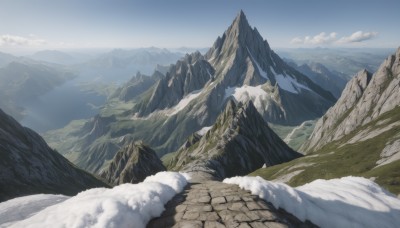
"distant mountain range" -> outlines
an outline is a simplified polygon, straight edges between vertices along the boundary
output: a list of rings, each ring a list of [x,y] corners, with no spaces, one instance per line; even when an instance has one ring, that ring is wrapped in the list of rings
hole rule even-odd
[[[27,103],[31,102],[40,96],[50,91],[58,86],[69,80],[77,76],[70,71],[32,61],[12,61],[0,69],[0,107],[18,119],[22,119],[23,115],[24,107]]]
[[[337,72],[333,72],[328,69],[321,63],[311,62],[307,64],[303,64],[299,66],[292,62],[288,62],[288,64],[311,79],[315,83],[322,87],[324,89],[332,93],[337,99],[341,94],[348,80],[348,78],[344,74]]]
[[[322,64],[332,72],[338,72],[346,76],[348,81],[359,71],[362,69],[366,69],[371,72],[376,71],[383,60],[396,49],[394,48],[370,48],[372,49],[364,48],[297,48],[299,49],[291,48],[282,48],[276,50],[279,55],[284,58],[299,65],[306,64],[311,64],[316,62]]]
[[[335,97],[329,92],[323,89],[307,77],[288,65],[273,51],[255,28],[251,28],[243,12],[241,12],[222,36],[217,39],[214,44],[204,56],[198,52],[189,54],[169,67],[168,71],[156,84],[140,95],[131,100],[132,108],[117,113],[106,109],[101,110],[104,114],[92,121],[100,121],[99,125],[92,123],[88,124],[96,128],[80,128],[73,132],[66,133],[65,137],[74,138],[71,134],[81,135],[75,143],[67,145],[59,141],[52,141],[53,145],[69,158],[81,167],[93,172],[98,172],[108,159],[112,158],[118,149],[123,146],[120,142],[121,138],[128,136],[136,140],[142,140],[151,145],[160,155],[174,151],[179,148],[188,136],[204,127],[213,125],[219,115],[224,109],[229,99],[239,102],[246,103],[251,100],[265,121],[279,124],[296,125],[306,120],[318,118],[336,101]],[[115,107],[120,105],[110,105],[109,108]],[[96,126],[103,126],[100,130]],[[96,137],[91,136],[96,132]]]

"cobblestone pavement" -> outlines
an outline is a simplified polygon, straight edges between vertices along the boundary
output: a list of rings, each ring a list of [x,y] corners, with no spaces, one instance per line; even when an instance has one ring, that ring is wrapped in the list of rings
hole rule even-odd
[[[245,228],[274,227],[317,227],[309,222],[304,223],[285,211],[274,208],[272,204],[266,202],[258,197],[253,195],[248,191],[240,189],[237,185],[226,184],[218,181],[209,181],[198,183],[192,183],[188,184],[183,192],[175,196],[172,200],[167,203],[165,211],[161,216],[150,221],[147,227],[150,228],[171,227],[184,228],[200,228],[204,227],[209,228],[232,227]]]

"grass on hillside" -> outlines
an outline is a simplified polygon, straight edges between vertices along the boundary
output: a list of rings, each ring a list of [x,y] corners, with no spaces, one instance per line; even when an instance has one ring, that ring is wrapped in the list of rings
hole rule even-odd
[[[367,178],[374,177],[376,182],[391,192],[396,194],[400,194],[400,161],[395,162],[376,168],[376,161],[379,160],[381,152],[386,145],[399,138],[400,126],[396,126],[385,132],[373,138],[352,144],[345,144],[358,133],[368,128],[376,129],[378,121],[387,120],[384,125],[386,126],[392,123],[400,121],[400,106],[384,114],[379,118],[364,126],[359,128],[348,135],[337,141],[329,143],[319,150],[304,157],[283,164],[261,169],[249,174],[253,176],[260,176],[268,180],[272,180],[297,170],[305,170],[292,178],[288,183],[290,186],[299,186],[317,179],[327,179],[338,178],[351,175],[354,176],[362,176]],[[313,163],[313,166],[304,167],[290,168],[303,163]]]

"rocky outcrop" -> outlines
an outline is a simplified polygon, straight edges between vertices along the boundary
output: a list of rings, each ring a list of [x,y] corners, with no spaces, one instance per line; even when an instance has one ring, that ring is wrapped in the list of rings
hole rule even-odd
[[[132,142],[118,151],[107,168],[101,172],[100,176],[104,179],[111,184],[116,185],[124,183],[137,183],[141,182],[148,176],[153,175],[161,171],[165,171],[166,169],[156,154],[152,149],[145,145],[141,142]]]
[[[213,126],[201,139],[196,142],[187,142],[183,146],[176,154],[169,166],[174,170],[179,170],[187,172],[203,172],[210,173],[213,177],[223,178],[238,175],[245,175],[265,165],[270,166],[286,162],[301,156],[301,155],[291,149],[271,130],[257,111],[251,100],[244,105],[236,105],[233,101],[229,100],[224,112],[220,114],[216,122]]]
[[[116,97],[121,100],[125,102],[131,101],[141,94],[146,91],[154,85],[155,85],[157,81],[164,77],[160,72],[157,71],[156,70],[152,76],[148,76],[144,75],[139,72],[129,81],[119,88],[117,90],[111,97],[111,98],[115,98]]]
[[[395,54],[388,57],[381,65],[377,71],[373,75],[365,70],[359,72],[346,86],[339,100],[317,123],[313,133],[310,138],[301,148],[301,150],[309,152],[317,150],[328,143],[333,141],[338,140],[352,132],[356,129],[365,125],[376,119],[385,113],[400,105],[400,47]]]
[[[55,151],[51,149],[41,137],[33,131],[20,125],[17,121],[0,110],[0,201],[16,197],[30,194],[47,193],[65,194],[70,195],[75,194],[86,189],[97,187],[103,187],[107,185],[91,175],[79,169]]]
[[[154,111],[172,107],[173,106],[179,103],[182,98],[197,90],[201,89],[212,77],[215,71],[199,52],[194,52],[196,53],[186,55],[183,59],[179,60],[176,64],[171,66],[165,77],[158,81],[150,97],[144,98],[135,108],[139,116],[147,115]]]

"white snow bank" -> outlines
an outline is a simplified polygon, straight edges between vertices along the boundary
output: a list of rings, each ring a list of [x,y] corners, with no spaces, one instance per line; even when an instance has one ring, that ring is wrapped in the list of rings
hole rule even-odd
[[[125,184],[117,186],[111,189],[103,188],[96,188],[85,191],[60,203],[48,207],[34,215],[24,220],[14,223],[10,227],[115,227],[145,227],[151,218],[160,216],[164,209],[164,205],[176,194],[182,191],[188,180],[188,175],[174,172],[160,172],[153,176],[148,177],[142,183],[136,184]]]
[[[71,197],[62,195],[42,194],[36,194],[38,195],[33,195],[21,197],[9,200],[0,204],[0,227],[6,227],[10,226],[14,222],[22,220],[32,216],[38,212],[46,208],[55,204],[60,203]]]
[[[233,96],[234,97],[236,101],[244,103],[250,100],[252,100],[253,103],[257,110],[263,110],[267,106],[263,103],[268,100],[269,95],[263,90],[261,85],[254,87],[245,85],[241,87],[229,87],[225,89],[225,99],[231,96]]]
[[[317,180],[302,186],[294,188],[282,183],[276,183],[264,180],[260,177],[232,177],[224,180],[224,183],[237,184],[242,188],[249,190],[254,194],[270,202],[277,208],[282,208],[304,221],[307,219],[319,226],[324,227],[396,227],[400,225],[400,200],[384,190],[375,183],[367,179],[359,177],[344,177],[339,179],[325,180]]]

